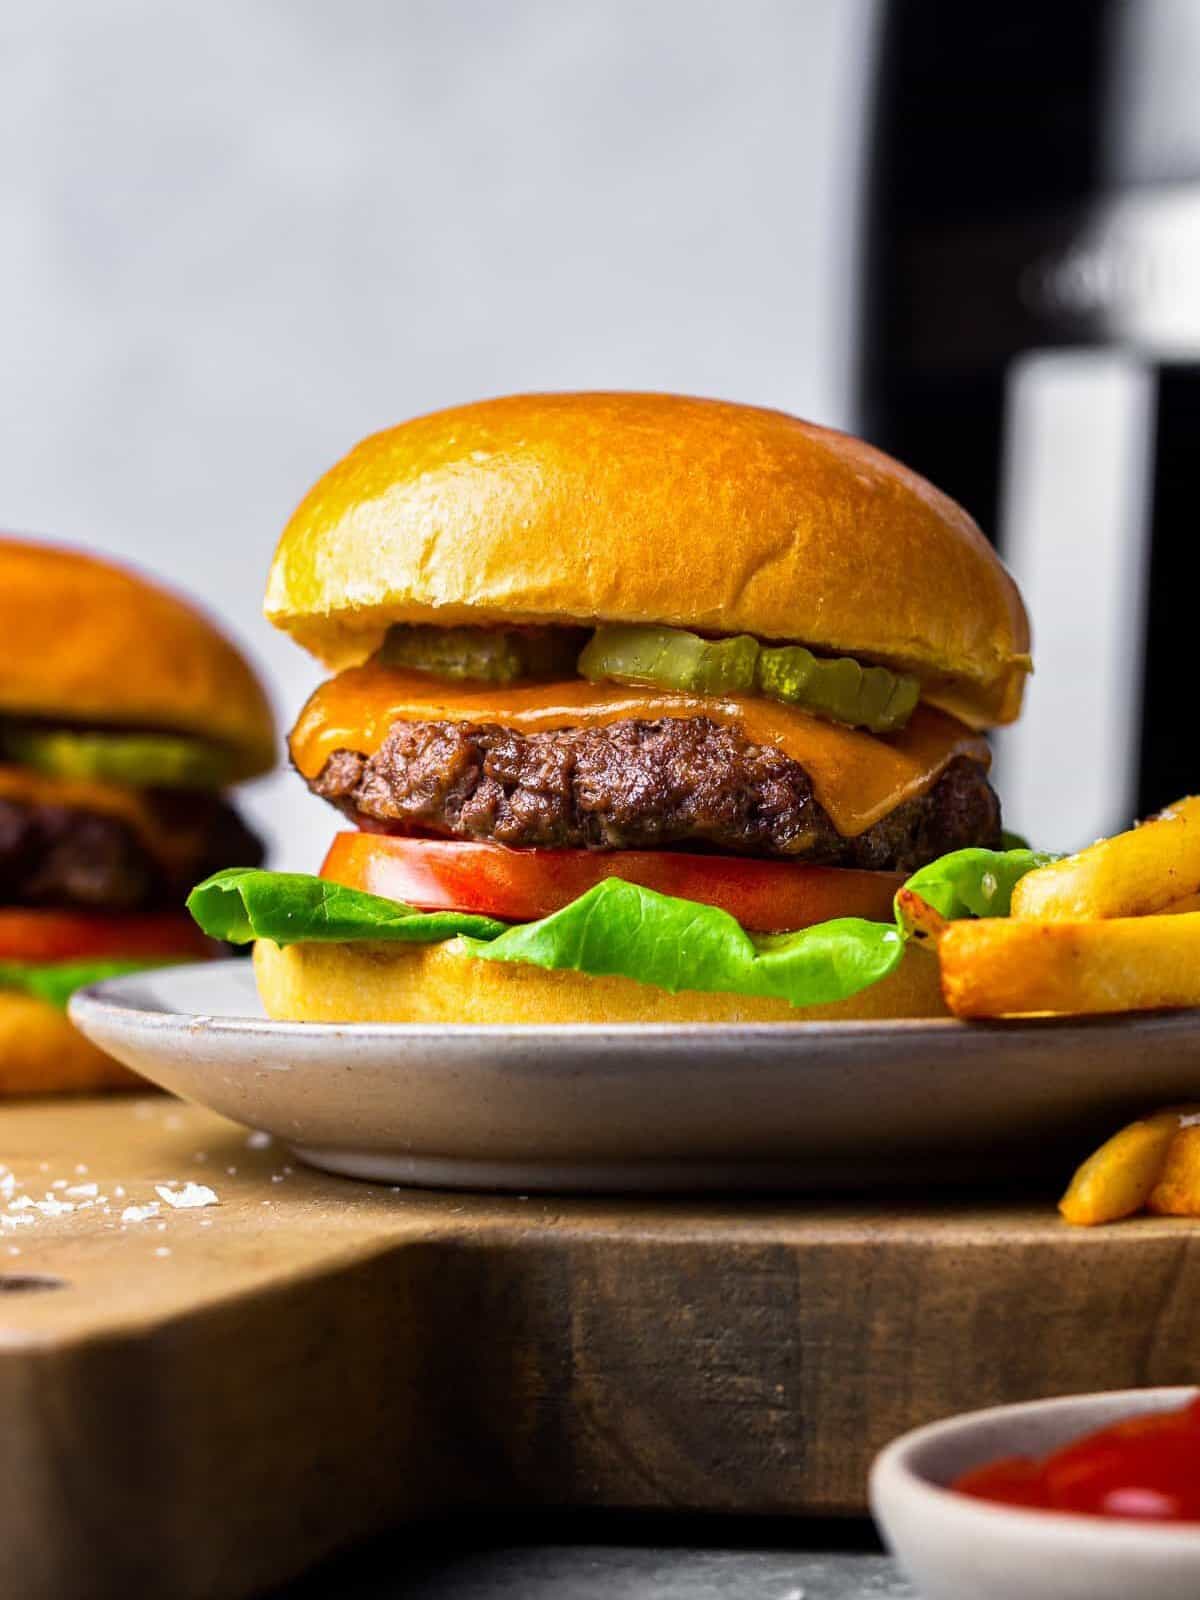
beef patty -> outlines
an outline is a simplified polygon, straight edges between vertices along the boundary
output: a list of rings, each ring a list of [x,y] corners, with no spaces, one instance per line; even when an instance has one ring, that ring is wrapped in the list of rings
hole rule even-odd
[[[179,848],[170,863],[159,860],[131,824],[112,816],[61,806],[0,800],[0,905],[47,906],[118,912],[180,906],[193,884],[223,866],[260,864],[264,848],[230,804],[216,796],[155,790],[147,799]]]
[[[910,871],[948,851],[969,845],[996,846],[1000,839],[1000,806],[982,765],[957,757],[927,793],[903,804],[856,838],[842,838],[816,797],[805,769],[774,747],[751,744],[735,730],[705,718],[618,721],[607,726],[523,735],[498,726],[439,722],[396,723],[374,757],[345,749],[335,751],[309,787],[367,830],[496,841],[512,847],[635,848],[686,845],[831,865]]]

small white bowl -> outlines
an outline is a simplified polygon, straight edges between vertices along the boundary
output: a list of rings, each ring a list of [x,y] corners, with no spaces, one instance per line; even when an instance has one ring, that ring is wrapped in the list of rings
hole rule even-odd
[[[1162,1524],[1010,1508],[955,1493],[945,1487],[961,1473],[1005,1455],[1041,1455],[1121,1418],[1180,1407],[1197,1394],[1193,1388],[1159,1388],[1109,1392],[1012,1405],[964,1414],[907,1433],[883,1449],[872,1467],[870,1488],[872,1510],[885,1541],[916,1584],[923,1600],[1138,1600],[1196,1600],[1200,1594],[1200,1525]]]

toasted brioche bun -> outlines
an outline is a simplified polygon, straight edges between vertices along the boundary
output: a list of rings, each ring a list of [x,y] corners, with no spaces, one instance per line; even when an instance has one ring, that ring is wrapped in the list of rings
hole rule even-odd
[[[369,658],[392,622],[456,625],[653,623],[799,643],[916,672],[929,699],[980,728],[1016,718],[1029,665],[1029,627],[1018,591],[970,516],[926,481],[867,444],[771,410],[669,395],[599,393],[515,396],[422,417],[366,439],[318,482],[295,512],[280,541],[268,580],[265,615],[328,665],[341,669]]]
[[[196,735],[229,748],[237,777],[249,777],[269,769],[275,762],[275,729],[265,693],[248,662],[206,617],[186,602],[135,573],[79,551],[0,536],[0,713],[76,722],[147,728]]]
[[[0,1095],[59,1093],[147,1087],[147,1083],[101,1051],[74,1028],[63,1012],[36,997],[6,991],[0,993]]]
[[[260,995],[269,1017],[281,1020],[345,1023],[380,1022],[502,1024],[750,1022],[866,1020],[945,1015],[935,957],[910,945],[898,970],[882,982],[841,1003],[797,1009],[783,1001],[688,991],[675,994],[627,979],[472,959],[456,939],[439,944],[399,946],[385,943],[303,944],[283,948],[262,940],[255,945],[254,961]]]

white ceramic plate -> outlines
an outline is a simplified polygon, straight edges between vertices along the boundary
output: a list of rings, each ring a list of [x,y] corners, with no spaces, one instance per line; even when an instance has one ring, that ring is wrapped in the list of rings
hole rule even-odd
[[[146,971],[95,986],[74,996],[70,1015],[94,1041],[156,1084],[286,1140],[303,1159],[332,1171],[395,1183],[528,1190],[806,1189],[1028,1174],[1037,1166],[1061,1179],[1069,1157],[1131,1113],[1200,1094],[1200,1013],[980,1025],[945,1020],[830,1024],[433,1027],[280,1023],[264,1019],[248,962],[234,961]]]
[[[884,1537],[926,1600],[1194,1600],[1200,1593],[1200,1525],[1158,1524],[1030,1511],[993,1505],[948,1491],[944,1486],[961,1472],[1007,1454],[1041,1455],[1120,1418],[1182,1406],[1196,1393],[1194,1389],[1164,1388],[1105,1393],[1013,1405],[961,1415],[911,1432],[887,1447],[876,1460],[871,1477],[872,1509]]]

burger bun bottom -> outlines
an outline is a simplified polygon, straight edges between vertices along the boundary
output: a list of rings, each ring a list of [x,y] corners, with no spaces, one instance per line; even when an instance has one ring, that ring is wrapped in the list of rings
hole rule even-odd
[[[781,1000],[687,991],[675,994],[622,977],[600,976],[473,959],[457,939],[436,944],[403,946],[378,942],[296,944],[285,948],[260,940],[253,953],[259,991],[267,1015],[276,1020],[341,1023],[499,1024],[730,1023],[878,1020],[945,1016],[936,957],[910,944],[900,967],[885,980],[842,1002],[798,1009]]]

